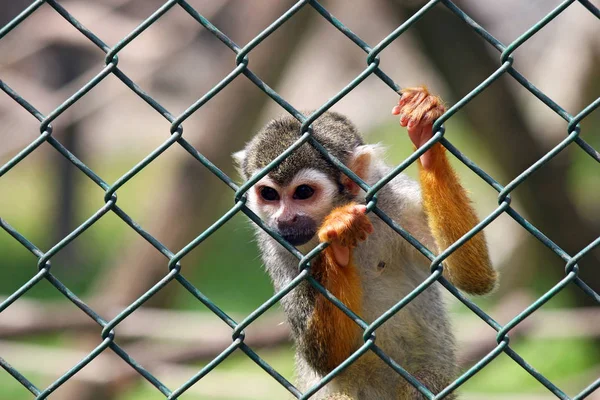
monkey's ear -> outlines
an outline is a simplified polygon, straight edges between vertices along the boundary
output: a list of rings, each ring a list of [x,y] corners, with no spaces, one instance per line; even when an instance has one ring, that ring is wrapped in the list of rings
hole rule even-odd
[[[352,171],[364,181],[368,182],[373,169],[373,167],[376,162],[382,155],[384,150],[382,146],[376,144],[374,145],[371,144],[367,145],[362,145],[357,147],[351,156],[348,166]],[[358,195],[361,189],[357,184],[344,174],[342,174],[341,182],[349,191],[354,196]]]
[[[236,152],[232,155],[236,169],[241,177],[245,180],[247,178],[245,175],[243,166],[246,158],[246,150],[242,150],[237,152]]]

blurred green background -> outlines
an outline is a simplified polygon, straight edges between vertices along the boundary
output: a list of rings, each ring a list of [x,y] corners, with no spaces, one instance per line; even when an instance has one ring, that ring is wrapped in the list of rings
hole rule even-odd
[[[446,123],[446,138],[501,184],[506,184],[566,136],[566,123],[506,76]],[[176,144],[118,190],[118,205],[175,253],[200,234],[233,205],[233,193]],[[108,183],[113,183],[169,137],[169,123],[111,76],[55,121],[54,136]],[[177,116],[233,69],[232,54],[176,6],[119,54],[120,69]],[[364,54],[313,12],[303,10],[251,53],[251,69],[299,109],[315,109],[364,69]],[[0,178],[0,216],[44,252],[104,205],[103,191],[63,158],[46,142]],[[167,273],[167,260],[110,211],[52,259],[52,273],[78,297],[96,306],[122,310]],[[103,54],[46,5],[0,42],[0,77],[46,115],[101,70]],[[439,7],[382,54],[382,68],[403,85],[429,82],[452,105],[497,68],[499,55],[456,25],[441,23],[451,16]],[[573,255],[600,233],[598,162],[572,143],[555,159],[515,190],[512,207]],[[573,115],[592,102],[600,91],[597,62],[600,25],[581,7],[569,10],[517,52],[518,69]],[[269,299],[273,291],[253,239],[253,227],[245,215],[236,216],[182,260],[182,274],[216,305],[239,321]],[[598,304],[571,285],[541,308],[539,313],[557,311],[590,312],[587,324],[536,330],[536,323],[510,341],[512,349],[571,397],[600,377]],[[474,301],[504,324],[563,278],[564,262],[504,214],[486,228],[493,260],[503,276],[498,293]],[[185,138],[232,177],[237,176],[229,158],[264,122],[283,112],[242,76],[184,123]],[[97,331],[72,329],[10,334],[15,324],[36,326],[26,307],[21,318],[0,314],[0,356],[43,389],[74,364],[72,355],[86,354],[101,342]],[[389,114],[397,96],[372,76],[333,108],[353,118],[368,142],[384,144],[388,164],[397,165],[410,155],[412,148],[405,132]],[[239,350],[182,396],[188,399],[285,399],[287,391]],[[504,353],[459,389],[464,399],[539,399],[555,397]],[[112,46],[160,6],[162,1],[110,1],[99,5],[73,0],[60,3]],[[241,45],[247,42],[292,4],[271,5],[191,2],[196,8]],[[332,1],[331,12],[373,45],[413,14],[417,6],[378,1],[357,3],[354,11]],[[459,5],[507,44],[559,3],[514,4],[509,12],[490,1],[486,12],[473,0]],[[159,399],[164,397],[144,379],[67,382],[51,399]],[[37,123],[6,95],[0,97],[0,165],[11,159],[38,135]],[[0,234],[0,297],[8,297],[37,273],[36,258],[5,232]],[[493,340],[496,334],[459,302],[448,296],[461,355],[481,346],[479,339]],[[205,336],[218,321],[207,308],[174,281],[143,307],[171,311],[174,316],[190,311],[210,318]],[[40,281],[9,309],[29,305],[39,313],[77,309],[47,281]],[[497,193],[461,162],[451,159],[482,217],[497,208]],[[151,371],[174,390],[211,360],[195,359],[152,365]],[[257,348],[258,355],[293,383],[293,348],[288,341]],[[0,373],[0,399],[29,399],[33,396],[3,369]],[[596,111],[581,122],[581,135],[594,149],[600,149],[600,115]],[[597,250],[581,260],[582,279],[598,292],[600,282]],[[137,349],[140,353],[167,345],[194,346],[194,332],[187,332],[177,344],[146,339]],[[28,5],[25,0],[0,5],[2,25]],[[561,51],[578,45],[576,65],[556,61],[548,50]],[[110,368],[95,360],[79,374],[102,377],[93,367],[111,377]],[[433,25],[446,26],[446,42],[427,36]],[[467,70],[457,65],[450,71],[442,65],[474,57]],[[463,56],[449,61],[438,46],[447,46]],[[118,338],[117,344],[135,345],[140,338]],[[474,364],[476,358],[460,362],[465,369]],[[44,34],[38,26],[43,20],[49,33]],[[415,178],[415,165],[405,171]],[[147,329],[158,329],[160,318]],[[535,67],[545,60],[544,72]],[[245,19],[252,10],[257,16]],[[362,24],[367,19],[379,24]]]

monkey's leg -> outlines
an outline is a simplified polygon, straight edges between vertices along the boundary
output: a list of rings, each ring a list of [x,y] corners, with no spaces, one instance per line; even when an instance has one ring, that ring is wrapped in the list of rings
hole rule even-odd
[[[317,234],[321,242],[327,242],[331,244],[313,264],[313,274],[317,280],[352,311],[360,315],[362,302],[362,289],[358,272],[352,260],[352,248],[356,247],[359,241],[365,240],[368,234],[372,232],[373,228],[366,214],[366,207],[353,204],[334,209],[326,219]],[[309,322],[307,335],[312,343],[318,343],[320,350],[314,356],[313,365],[319,365],[322,373],[328,373],[346,359],[357,349],[360,338],[360,328],[342,311],[322,295],[318,293],[315,303],[314,312]]]
[[[418,163],[424,206],[429,221],[429,225],[440,251],[444,250],[459,239],[476,225],[479,221],[467,195],[446,156],[444,147],[437,142],[423,155]],[[451,282],[464,291],[475,294],[485,294],[494,288],[497,276],[491,265],[484,233],[479,232],[449,256],[445,262],[447,267],[445,273]],[[425,87],[404,89],[398,104],[391,113],[401,116],[400,123],[408,128],[409,135],[416,147],[420,147],[432,137],[432,123],[446,111],[439,97],[430,95]]]

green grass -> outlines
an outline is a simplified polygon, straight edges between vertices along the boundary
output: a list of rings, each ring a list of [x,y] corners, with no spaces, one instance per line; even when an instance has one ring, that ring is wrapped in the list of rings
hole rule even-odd
[[[230,377],[222,392],[230,392],[232,387],[245,393],[244,400],[252,398],[257,400],[278,399],[286,398],[287,391],[268,375],[241,351],[237,351],[225,360],[197,384],[200,393],[191,390],[182,397],[184,399],[239,400],[240,397],[225,397],[219,394],[219,386]],[[287,379],[292,380],[294,375],[292,360],[294,355],[290,347],[280,349],[258,350],[258,354],[270,365]],[[145,382],[141,382],[123,395],[118,400],[157,400],[165,398],[157,390]],[[265,387],[259,397],[252,397],[243,387],[261,385]],[[195,364],[191,370],[199,371],[207,364]],[[177,385],[169,385],[174,389]],[[184,381],[179,381],[179,386]]]
[[[35,398],[32,394],[16,380],[11,377],[7,372],[0,368],[0,400],[29,400]],[[26,374],[28,378],[32,381],[36,382],[41,381],[41,377],[34,374]]]
[[[560,388],[573,395],[592,382],[581,381],[580,376],[597,368],[597,354],[594,343],[590,340],[577,340],[561,339],[543,340],[519,339],[512,347],[518,354]],[[192,390],[181,399],[239,400],[241,398],[218,396],[219,385],[230,378],[224,391],[230,391],[234,388],[244,392],[244,385],[263,385],[273,391],[267,399],[276,399],[285,398],[285,389],[278,387],[278,384],[241,352],[237,352],[221,364],[197,384],[199,390]],[[542,385],[505,354],[501,354],[498,358],[464,384],[460,392],[500,394],[529,393],[550,394]],[[286,347],[281,349],[265,350],[258,350],[259,355],[288,380],[293,380],[293,354],[290,348]],[[23,400],[31,398],[27,391],[5,372],[0,371],[0,399]],[[121,395],[118,400],[156,400],[165,398],[145,380],[139,382]],[[169,379],[168,372],[162,371],[163,376],[158,376],[173,389],[184,383],[190,376]],[[49,380],[23,371],[34,383],[50,384]],[[196,364],[188,366],[190,372],[198,372],[205,364]],[[243,396],[244,399],[266,400],[260,397]],[[213,392],[213,398],[206,395]]]
[[[510,345],[517,353],[538,371],[560,388],[569,389],[573,395],[592,382],[579,382],[579,387],[572,387],[572,381],[598,364],[596,345],[591,340],[571,339],[540,340],[526,339],[519,339],[516,345]],[[477,374],[464,385],[463,390],[480,393],[527,393],[534,392],[549,393],[540,383],[507,355],[501,354],[487,367]]]

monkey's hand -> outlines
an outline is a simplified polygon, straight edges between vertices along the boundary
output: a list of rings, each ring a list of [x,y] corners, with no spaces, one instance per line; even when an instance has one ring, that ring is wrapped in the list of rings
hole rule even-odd
[[[367,237],[367,235],[373,232],[373,227],[370,221],[366,215],[366,206],[353,203],[334,209],[325,219],[318,233],[319,240],[322,242],[329,242],[332,249],[335,260],[340,266],[345,267],[349,265],[350,261],[350,250],[358,245],[359,241],[364,241]]]
[[[440,143],[436,143],[420,157],[419,174],[422,191],[423,205],[428,217],[428,224],[440,251],[443,251],[457,241],[478,224],[479,220],[466,192],[462,186],[445,153],[445,149]],[[491,265],[484,233],[480,231],[446,258],[444,273],[454,285],[469,293],[482,294],[490,292],[495,286],[497,275]],[[400,116],[400,124],[407,127],[411,139],[418,149],[433,136],[432,127],[434,121],[444,113],[445,109],[440,98],[429,94],[425,87],[403,89],[398,105],[393,108],[392,113]]]
[[[428,92],[427,87],[421,87],[409,88],[401,90],[401,96],[397,106],[393,107],[392,114],[400,116],[400,124],[408,129],[409,136],[414,145],[418,148],[427,142],[433,135],[432,128],[433,122],[445,112],[445,107],[441,99],[437,96],[432,95]],[[433,165],[431,148],[420,157],[422,166],[428,170]]]

